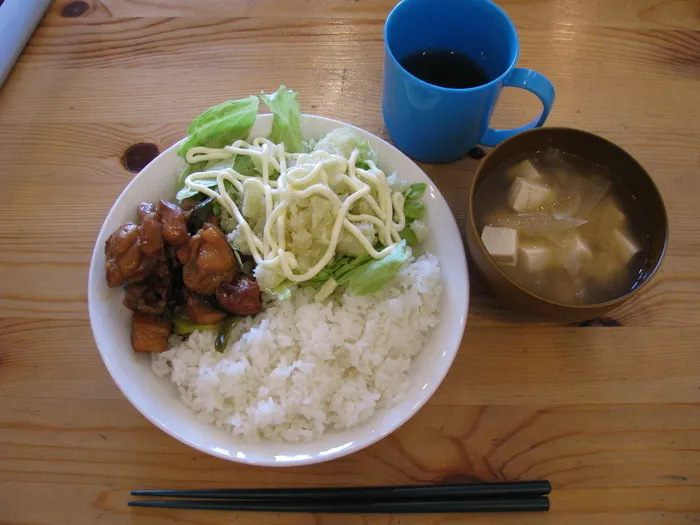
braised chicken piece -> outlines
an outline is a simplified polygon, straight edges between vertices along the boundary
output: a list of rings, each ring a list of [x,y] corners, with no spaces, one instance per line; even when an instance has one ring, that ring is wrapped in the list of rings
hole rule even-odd
[[[169,318],[164,316],[159,316],[138,312],[134,312],[132,319],[132,326],[131,341],[133,350],[137,352],[163,352],[168,350],[168,339],[171,333],[172,324]]]
[[[105,243],[106,268],[106,279],[109,287],[116,287],[139,281],[147,277],[156,262],[153,258],[147,257],[142,248],[138,226],[130,222],[123,225],[111,235]]]
[[[222,232],[217,227],[207,223],[198,233],[191,237],[189,244],[189,257],[183,268],[183,278],[185,286],[191,291],[204,294],[214,294],[219,284],[230,282],[236,277],[238,270],[238,264],[232,249],[229,245]]]
[[[168,350],[168,340],[173,328],[172,317],[176,309],[187,316],[177,316],[195,325],[217,325],[230,332],[231,313],[239,315],[251,315],[261,311],[261,293],[254,277],[243,276],[236,280],[239,273],[239,262],[218,225],[213,199],[183,202],[184,211],[177,205],[162,200],[155,204],[144,202],[138,206],[139,224],[130,223],[122,224],[105,242],[107,284],[111,287],[125,286],[124,305],[133,311],[131,341],[135,352],[162,352]]]
[[[179,263],[184,265],[189,259],[190,253],[189,242],[188,244],[184,244],[179,247],[176,252],[176,259]]]
[[[156,205],[149,203],[141,203],[138,209],[139,221],[140,219],[139,234],[143,252],[147,255],[154,255],[162,252],[164,246],[161,219]]]
[[[239,279],[232,283],[224,283],[220,284],[216,291],[215,297],[220,307],[228,312],[243,316],[257,314],[262,310],[261,293],[260,289],[256,280],[253,276],[243,275]]]
[[[180,202],[180,208],[185,212],[187,212],[191,210],[201,203],[201,201],[197,199],[191,197],[186,199],[185,199]]]
[[[172,289],[172,281],[171,272],[167,262],[163,258],[156,266],[149,277],[144,280],[137,283],[128,284],[125,289],[124,305],[132,311],[153,314],[160,314],[165,313],[169,306]]]
[[[161,200],[158,207],[159,212],[161,217],[163,237],[165,242],[173,246],[179,246],[185,243],[189,240],[190,236],[188,232],[184,213],[178,205]]]
[[[184,297],[184,311],[188,318],[196,324],[209,325],[217,324],[226,317],[225,313],[218,309],[212,304],[211,300],[207,298],[185,290]]]

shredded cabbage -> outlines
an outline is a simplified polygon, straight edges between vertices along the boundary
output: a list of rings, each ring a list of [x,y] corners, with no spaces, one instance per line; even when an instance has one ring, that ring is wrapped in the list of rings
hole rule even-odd
[[[234,247],[253,256],[257,264],[256,275],[264,288],[272,289],[285,280],[297,283],[308,281],[320,273],[326,265],[338,255],[358,256],[367,255],[378,261],[389,255],[401,240],[399,233],[406,225],[404,214],[404,194],[392,192],[383,173],[371,159],[367,161],[369,169],[365,170],[356,166],[360,151],[356,148],[346,157],[319,148],[311,153],[288,154],[283,144],[275,144],[267,139],[255,139],[251,144],[240,140],[220,149],[198,147],[189,149],[186,156],[189,163],[219,161],[232,165],[231,157],[250,156],[261,161],[261,175],[247,176],[230,167],[219,171],[205,171],[189,175],[185,181],[185,187],[217,199],[220,205],[235,221],[236,225],[228,238]],[[320,143],[334,140],[345,145],[358,143],[343,129],[328,134]],[[224,188],[227,181],[242,198],[242,206],[238,206]],[[277,180],[269,179],[272,169],[279,171]],[[216,187],[211,186],[211,180],[216,180]]]
[[[425,184],[409,185],[393,174],[388,178],[376,163],[376,156],[368,141],[361,141],[350,128],[336,129],[314,141],[303,143],[301,132],[301,114],[296,93],[281,86],[276,93],[259,97],[274,113],[270,138],[257,138],[249,142],[244,140],[254,122],[250,117],[253,106],[257,112],[257,97],[228,102],[212,108],[196,119],[188,130],[189,137],[180,149],[189,164],[180,177],[179,201],[199,193],[215,199],[214,208],[235,252],[251,255],[256,263],[254,272],[260,286],[281,299],[288,296],[295,284],[307,284],[318,288],[317,299],[325,299],[338,285],[347,286],[358,294],[374,292],[386,283],[411,256],[410,248],[425,239],[428,229],[420,220],[425,207],[419,200],[426,188]]]

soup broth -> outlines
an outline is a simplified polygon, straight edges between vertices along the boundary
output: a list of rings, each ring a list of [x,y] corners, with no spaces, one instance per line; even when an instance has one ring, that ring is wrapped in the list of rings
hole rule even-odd
[[[492,257],[511,278],[524,288],[546,299],[565,304],[593,304],[609,301],[624,295],[638,285],[645,272],[648,252],[647,226],[645,216],[634,195],[613,173],[582,158],[554,149],[546,149],[528,157],[516,158],[500,166],[485,179],[477,191],[474,202],[476,223],[486,247]]]

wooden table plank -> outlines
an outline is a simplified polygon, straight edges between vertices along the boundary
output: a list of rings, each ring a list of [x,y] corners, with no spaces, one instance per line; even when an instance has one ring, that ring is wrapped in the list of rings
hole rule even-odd
[[[56,0],[0,93],[0,262],[0,523],[11,525],[217,523],[356,524],[493,524],[493,516],[342,516],[253,514],[128,510],[127,490],[139,487],[349,485],[550,478],[555,485],[551,514],[498,516],[498,524],[576,525],[593,523],[682,525],[700,522],[700,192],[697,182],[700,174],[700,15],[696,0],[570,0],[502,0],[517,26],[522,44],[519,65],[545,72],[557,86],[557,100],[548,125],[571,126],[596,132],[626,148],[648,169],[666,200],[671,227],[669,252],[659,277],[639,297],[609,315],[620,327],[571,327],[510,312],[473,276],[469,325],[453,368],[430,402],[400,430],[365,451],[325,464],[293,469],[258,469],[221,461],[187,448],[150,425],[121,395],[99,359],[89,327],[86,300],[87,269],[95,237],[113,201],[133,176],[121,164],[122,153],[136,142],[153,142],[161,151],[180,138],[191,119],[212,104],[264,90],[272,91],[282,82],[299,91],[304,111],[350,122],[388,139],[380,113],[383,56],[382,27],[393,0],[87,0],[88,11],[76,19],[65,16],[81,7],[70,0]],[[462,228],[467,196],[477,161],[466,159],[450,165],[421,165],[444,193]],[[531,119],[540,109],[532,95],[506,89],[494,117],[494,126],[513,127]]]
[[[169,17],[211,17],[298,18],[314,18],[329,19],[342,18],[383,20],[395,4],[395,0],[227,0],[200,0],[195,3],[185,0],[93,0],[87,14],[90,18]],[[700,21],[697,16],[697,6],[693,0],[642,0],[612,3],[605,0],[576,0],[564,2],[530,2],[519,0],[504,0],[499,3],[519,25],[528,23],[541,24],[553,21],[565,24],[580,26],[596,25],[614,27],[700,29]],[[59,0],[52,5],[47,16],[46,23],[62,20],[61,12],[72,0]]]
[[[496,406],[517,403],[555,406],[597,403],[700,403],[700,353],[697,345],[700,335],[700,327],[675,328],[601,327],[597,328],[529,327],[524,337],[522,327],[481,327],[469,326],[454,364],[444,382],[430,401],[430,405]],[[12,319],[0,323],[0,394],[7,398],[40,397],[71,399],[115,399],[120,397],[95,351],[89,326],[82,320]]]
[[[29,505],[32,497],[45,496],[47,506],[56,490],[70,498],[78,494],[90,505],[61,509],[77,523],[88,522],[98,508],[106,523],[125,523],[127,490],[134,487],[243,486],[297,485],[398,484],[469,480],[463,473],[486,480],[546,477],[556,485],[552,515],[529,518],[499,517],[499,523],[582,523],[579,519],[596,517],[606,523],[623,523],[634,518],[639,523],[691,523],[699,509],[696,474],[700,466],[700,434],[695,423],[700,415],[700,407],[680,404],[539,407],[535,406],[473,407],[435,407],[423,410],[400,432],[355,455],[326,464],[272,471],[247,467],[230,468],[227,464],[192,450],[162,434],[143,419],[122,399],[71,403],[48,399],[37,405],[30,399],[21,399],[12,410],[0,409],[0,437],[8,454],[0,464],[0,502],[20,501],[35,523],[48,523],[51,515]],[[177,513],[180,519],[204,520],[208,523],[227,523],[236,515]],[[136,511],[140,523],[159,523],[163,512]],[[438,517],[431,523],[450,523],[450,517]],[[371,523],[395,523],[386,518],[378,518]],[[306,518],[290,519],[289,523],[307,523]],[[659,520],[665,512],[676,521]],[[411,517],[409,523],[427,523]],[[255,523],[263,523],[261,516],[255,515]],[[339,522],[355,523],[350,517]],[[426,441],[435,444],[426,450]]]

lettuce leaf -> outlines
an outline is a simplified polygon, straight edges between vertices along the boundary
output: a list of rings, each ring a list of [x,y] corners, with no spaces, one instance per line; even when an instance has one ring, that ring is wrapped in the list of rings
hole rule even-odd
[[[404,229],[399,232],[399,236],[410,246],[416,246],[419,242],[417,237],[413,230],[410,227],[410,225],[406,225]]]
[[[252,95],[247,98],[233,101],[228,101],[210,108],[195,119],[188,128],[188,137],[178,150],[179,156],[184,156],[190,148],[198,146],[213,148],[221,148],[232,143],[236,140],[247,138],[256,120],[259,106],[259,99]]]
[[[303,152],[304,148],[301,131],[301,110],[297,97],[298,93],[288,89],[283,84],[275,93],[268,95],[261,93],[261,99],[273,114],[273,120],[272,127],[269,139],[276,143],[284,143],[288,152]]]
[[[253,161],[252,157],[248,155],[242,155],[238,154],[233,163],[233,169],[239,173],[245,176],[258,176],[260,175],[257,171]]]
[[[341,277],[340,280],[336,279],[339,285],[347,283],[349,289],[359,295],[363,295],[375,293],[379,290],[390,280],[394,277],[403,266],[410,258],[412,254],[410,248],[408,248],[405,239],[396,245],[390,254],[381,259],[371,261],[351,270]]]
[[[313,285],[321,285],[332,278],[337,281],[351,271],[373,260],[371,256],[366,254],[359,257],[353,257],[345,256],[337,258],[328,264],[314,277],[308,282]]]
[[[404,206],[404,214],[408,223],[412,222],[414,220],[419,219],[423,216],[425,211],[425,207],[424,203],[417,201],[407,201]]]
[[[291,297],[292,287],[296,284],[293,282],[286,279],[280,283],[272,289],[266,289],[265,291],[270,294],[275,296],[279,301],[289,300]]]
[[[185,179],[190,175],[199,171],[203,171],[207,163],[206,161],[202,161],[192,164],[187,164],[180,173],[177,183],[177,188],[178,192],[185,187]]]
[[[413,183],[405,190],[404,195],[406,200],[417,200],[421,198],[427,188],[427,183]]]
[[[370,166],[368,162],[366,162],[370,160],[376,162],[376,154],[371,148],[369,141],[358,141],[356,146],[360,153],[359,153],[357,161],[356,166],[362,169],[369,170]]]
[[[346,286],[358,295],[372,294],[378,291],[399,271],[412,255],[411,249],[407,247],[407,240],[403,240],[396,245],[391,253],[382,259],[376,260],[367,254],[355,258],[349,257],[340,257],[330,263],[312,279],[304,283],[315,288],[319,288],[330,279],[334,279],[339,286]]]
[[[185,180],[190,174],[205,171],[220,171],[231,167],[232,163],[231,158],[227,159],[217,159],[209,161],[204,161],[189,165],[182,171],[178,183],[178,192],[176,196],[177,200],[181,201],[194,196],[200,193],[195,190],[185,187]],[[197,182],[206,187],[217,187],[218,184],[216,179],[204,179]],[[226,180],[225,185],[228,190],[233,186]]]
[[[184,186],[184,183],[183,186],[178,192],[175,198],[180,202],[186,199],[194,196],[198,194],[198,191]],[[218,184],[216,179],[207,179],[203,180],[197,180],[196,182],[201,185],[207,187],[216,187]]]

